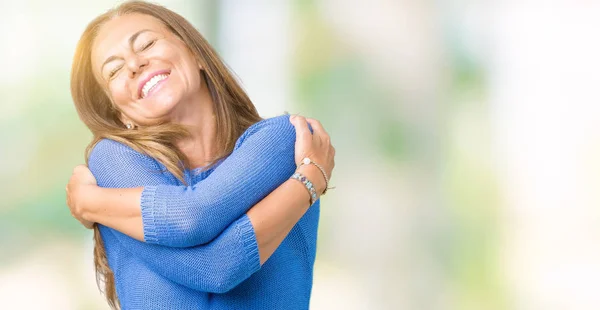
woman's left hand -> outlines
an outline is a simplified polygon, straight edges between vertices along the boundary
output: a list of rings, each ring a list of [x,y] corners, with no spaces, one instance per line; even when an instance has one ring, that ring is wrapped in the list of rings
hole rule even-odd
[[[82,204],[85,193],[85,189],[91,186],[97,186],[97,181],[89,169],[84,165],[79,165],[74,168],[73,173],[66,187],[67,199],[67,205],[69,206],[72,216],[84,225],[86,228],[91,229],[94,223],[84,219],[83,204]]]

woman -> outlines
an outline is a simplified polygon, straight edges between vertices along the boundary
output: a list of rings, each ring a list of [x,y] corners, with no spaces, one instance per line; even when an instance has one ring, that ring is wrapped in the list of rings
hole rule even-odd
[[[127,2],[93,20],[83,33],[76,50],[71,79],[71,91],[79,116],[95,135],[88,149],[88,168],[77,166],[67,188],[67,201],[73,215],[88,227],[95,223],[95,264],[110,305],[127,309],[307,309],[309,304],[319,211],[318,195],[325,193],[334,163],[334,151],[327,134],[316,120],[284,116],[261,120],[251,102],[210,46],[184,18],[162,7],[144,2]]]

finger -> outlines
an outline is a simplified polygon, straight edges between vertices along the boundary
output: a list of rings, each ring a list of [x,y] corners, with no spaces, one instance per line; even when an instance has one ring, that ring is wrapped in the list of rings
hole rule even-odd
[[[328,143],[329,143],[330,139],[329,135],[328,134],[325,130],[322,125],[318,120],[310,118],[306,118],[306,121],[310,124],[313,129],[314,134],[321,136],[322,136],[324,141]]]
[[[304,140],[311,139],[311,134],[306,120],[303,116],[297,115],[293,115],[289,118],[295,128],[296,132],[296,135],[297,139]]]

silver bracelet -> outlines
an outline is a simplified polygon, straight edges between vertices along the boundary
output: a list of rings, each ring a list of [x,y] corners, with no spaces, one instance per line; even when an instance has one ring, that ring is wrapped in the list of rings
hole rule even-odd
[[[309,181],[307,177],[302,174],[298,172],[295,172],[291,177],[291,179],[294,179],[300,181],[305,186],[309,193],[310,197],[310,205],[312,206],[317,199],[317,195],[316,190],[313,185],[312,182]]]
[[[329,189],[333,189],[336,187],[328,187],[329,181],[328,177],[327,176],[323,167],[317,163],[311,160],[310,158],[306,157],[305,157],[298,166],[298,168],[302,166],[303,165],[313,164],[314,165],[321,171],[326,183],[325,186],[325,188],[321,196],[326,194],[327,190]]]

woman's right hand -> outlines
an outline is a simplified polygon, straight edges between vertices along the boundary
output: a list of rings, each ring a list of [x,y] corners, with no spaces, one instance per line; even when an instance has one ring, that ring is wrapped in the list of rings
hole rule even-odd
[[[94,223],[84,219],[83,210],[84,205],[83,201],[86,195],[85,190],[91,186],[96,187],[97,183],[95,178],[89,169],[84,165],[79,165],[74,168],[72,175],[66,187],[66,192],[67,196],[66,198],[67,204],[71,212],[71,215],[87,228],[89,229],[93,228]]]
[[[332,145],[329,136],[317,119],[305,118],[299,115],[290,115],[290,121],[294,126],[296,131],[295,154],[295,161],[298,166],[305,157],[309,158],[314,162],[322,166],[329,180],[331,179],[332,171],[335,165],[334,159],[335,155],[335,149]],[[301,173],[305,175],[314,184],[318,194],[322,194],[326,186],[325,179],[320,170],[314,164],[300,166]],[[307,125],[310,124],[313,130],[312,135]]]

